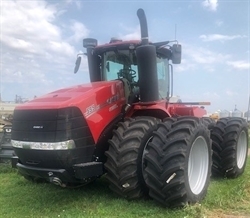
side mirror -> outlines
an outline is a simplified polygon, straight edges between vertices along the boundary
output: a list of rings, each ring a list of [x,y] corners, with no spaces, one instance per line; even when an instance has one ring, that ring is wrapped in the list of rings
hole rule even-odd
[[[74,74],[77,73],[77,72],[79,69],[81,61],[81,56],[78,56],[76,62],[75,63]]]
[[[172,56],[171,60],[172,58],[172,63],[175,64],[180,64],[181,62],[181,58],[182,48],[180,44],[174,44],[171,48],[172,52]]]

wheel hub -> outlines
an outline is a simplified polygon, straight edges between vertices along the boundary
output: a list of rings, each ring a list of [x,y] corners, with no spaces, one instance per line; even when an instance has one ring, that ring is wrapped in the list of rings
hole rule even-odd
[[[237,144],[237,165],[240,170],[244,165],[245,161],[245,160],[247,153],[247,136],[245,131],[242,131],[239,136],[239,138]]]
[[[188,165],[188,175],[189,185],[192,192],[197,195],[202,191],[204,187],[207,180],[208,171],[209,167],[209,147],[204,137],[200,136],[198,137],[197,137],[192,145],[189,156]]]

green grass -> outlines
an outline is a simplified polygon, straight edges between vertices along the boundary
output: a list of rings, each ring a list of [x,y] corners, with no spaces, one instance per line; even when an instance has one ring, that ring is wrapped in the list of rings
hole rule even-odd
[[[250,160],[248,160],[247,168],[242,176],[236,179],[231,180],[222,179],[218,180],[212,179],[206,198],[201,203],[180,209],[172,209],[164,208],[160,206],[152,200],[148,200],[128,201],[121,198],[112,193],[108,188],[107,182],[104,177],[90,185],[75,189],[66,189],[58,187],[54,185],[45,183],[37,184],[27,181],[17,173],[16,169],[11,169],[10,165],[2,164],[0,166],[0,217],[38,217],[45,218],[58,217],[62,218],[69,217],[150,217],[192,218],[213,217],[231,217],[229,215],[245,215],[250,217]]]

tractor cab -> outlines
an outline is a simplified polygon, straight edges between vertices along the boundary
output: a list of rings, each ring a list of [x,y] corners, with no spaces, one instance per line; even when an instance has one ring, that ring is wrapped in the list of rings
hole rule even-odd
[[[140,92],[140,87],[150,88],[151,85],[157,89],[157,96],[154,101],[165,99],[169,99],[172,95],[172,76],[173,78],[172,66],[168,60],[172,60],[172,63],[181,63],[181,47],[178,43],[171,46],[167,44],[170,42],[150,43],[150,46],[155,47],[155,53],[153,57],[156,61],[156,72],[155,77],[156,83],[153,83],[150,79],[151,72],[142,72],[139,74],[138,62],[136,49],[141,46],[141,41],[137,40],[129,41],[124,41],[112,38],[109,43],[102,45],[97,45],[97,39],[87,38],[83,40],[83,45],[87,50],[90,78],[91,82],[101,81],[122,80],[124,84],[126,98],[128,103],[133,103],[140,100],[141,93]],[[79,55],[76,62],[75,73],[79,68],[81,57]],[[145,87],[142,80],[147,80],[146,85],[149,87]],[[144,66],[144,63],[140,64]]]

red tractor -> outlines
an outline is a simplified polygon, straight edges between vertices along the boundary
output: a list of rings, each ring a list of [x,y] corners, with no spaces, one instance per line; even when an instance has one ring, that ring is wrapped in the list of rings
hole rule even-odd
[[[88,184],[104,174],[109,182],[111,190],[128,199],[135,199],[147,195],[166,206],[178,206],[199,201],[206,195],[211,173],[218,176],[229,177],[236,177],[243,173],[246,164],[248,143],[247,123],[241,118],[221,118],[215,125],[210,118],[202,118],[206,113],[203,107],[181,102],[171,103],[173,72],[171,62],[178,65],[181,61],[181,45],[176,42],[167,41],[154,43],[148,41],[148,34],[146,18],[143,10],[139,9],[137,13],[141,28],[141,40],[123,41],[113,38],[109,43],[102,45],[97,45],[97,40],[89,38],[83,40],[83,45],[87,50],[89,72],[91,83],[80,85],[59,90],[38,98],[16,107],[14,113],[12,131],[12,144],[18,159],[17,167],[19,171],[26,179],[34,181],[45,180],[63,187]],[[75,72],[79,69],[80,57],[77,58]]]

